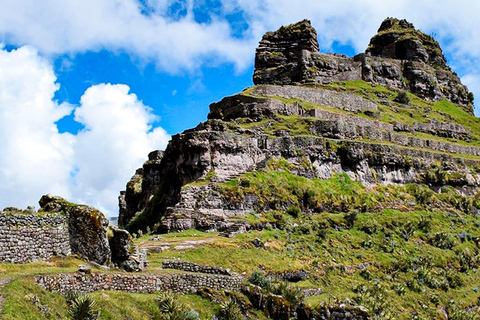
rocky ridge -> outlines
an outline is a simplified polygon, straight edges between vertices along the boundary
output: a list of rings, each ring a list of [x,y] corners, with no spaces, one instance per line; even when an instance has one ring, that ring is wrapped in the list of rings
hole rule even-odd
[[[191,229],[224,231],[226,235],[252,228],[242,217],[252,212],[266,212],[273,209],[285,211],[293,203],[279,200],[273,205],[254,192],[249,192],[249,186],[243,176],[250,173],[280,170],[309,179],[328,179],[342,173],[366,186],[415,183],[427,184],[436,191],[449,184],[464,194],[476,194],[480,185],[480,176],[477,169],[480,164],[479,123],[473,116],[473,97],[447,65],[438,43],[403,20],[387,18],[365,52],[352,58],[335,54],[319,53],[315,30],[307,20],[265,34],[256,51],[254,80],[255,86],[211,105],[207,121],[173,137],[164,153],[154,152],[133,177],[120,197],[120,224],[133,231],[149,227],[161,232]],[[321,206],[314,209],[302,206],[304,212],[317,213],[330,208]],[[241,192],[229,193],[228,186],[238,184]],[[402,94],[407,97],[407,102],[398,98]],[[279,163],[287,164],[279,169]]]

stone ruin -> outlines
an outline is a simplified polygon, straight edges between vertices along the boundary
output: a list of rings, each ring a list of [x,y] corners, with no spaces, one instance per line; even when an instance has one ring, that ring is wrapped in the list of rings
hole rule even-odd
[[[253,81],[255,85],[267,84],[278,85],[301,84],[322,84],[334,81],[361,80],[409,91],[424,99],[436,101],[445,99],[462,106],[473,116],[473,96],[461,82],[458,76],[446,64],[446,60],[437,41],[417,30],[408,21],[391,18],[386,18],[382,23],[376,35],[372,38],[366,51],[353,57],[338,54],[320,53],[316,33],[309,20],[304,20],[298,23],[281,28],[274,32],[267,32],[263,37],[256,51]]]
[[[14,263],[24,263],[41,260],[46,260],[54,256],[67,256],[71,254],[76,254],[82,259],[98,265],[107,266],[115,266],[127,271],[139,271],[144,269],[146,261],[146,253],[140,251],[127,231],[110,226],[103,213],[92,207],[71,203],[60,197],[48,195],[43,195],[39,202],[41,208],[37,214],[32,206],[23,211],[17,208],[6,208],[0,212],[0,261]]]

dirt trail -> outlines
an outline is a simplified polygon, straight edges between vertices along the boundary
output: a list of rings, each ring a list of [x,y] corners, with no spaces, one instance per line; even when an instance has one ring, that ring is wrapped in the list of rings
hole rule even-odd
[[[192,240],[176,241],[163,241],[159,242],[149,241],[145,243],[140,245],[143,248],[147,248],[151,252],[159,252],[170,249],[177,250],[182,250],[194,248],[198,247],[206,243],[214,242],[217,239],[211,238],[207,238],[205,239]]]

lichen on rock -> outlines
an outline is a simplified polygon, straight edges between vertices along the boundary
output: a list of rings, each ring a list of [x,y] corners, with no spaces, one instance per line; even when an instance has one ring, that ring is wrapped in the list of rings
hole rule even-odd
[[[135,258],[136,248],[129,233],[125,230],[110,227],[108,220],[101,211],[89,206],[72,203],[60,197],[48,194],[41,197],[39,203],[41,207],[40,212],[55,212],[63,214],[67,217],[68,229],[70,246],[72,253],[79,255],[81,258],[102,265],[109,265],[113,264],[127,271],[136,271],[140,270],[143,262]]]

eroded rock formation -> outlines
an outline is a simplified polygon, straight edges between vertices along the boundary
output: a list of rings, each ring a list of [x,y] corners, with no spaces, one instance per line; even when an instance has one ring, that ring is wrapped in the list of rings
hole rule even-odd
[[[437,101],[444,99],[463,106],[473,116],[472,96],[457,76],[446,64],[446,60],[438,43],[431,37],[415,29],[413,25],[404,20],[399,20],[392,18],[388,18],[382,22],[377,34],[371,40],[366,52],[351,58],[341,55],[319,53],[315,31],[308,20],[265,34],[257,49],[255,63],[254,84],[267,84],[280,85],[300,83],[300,84],[329,83],[333,81],[356,80],[362,80],[407,90],[425,99]]]

